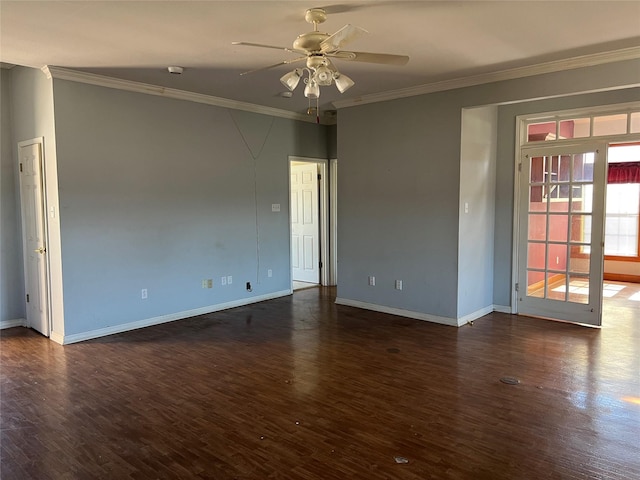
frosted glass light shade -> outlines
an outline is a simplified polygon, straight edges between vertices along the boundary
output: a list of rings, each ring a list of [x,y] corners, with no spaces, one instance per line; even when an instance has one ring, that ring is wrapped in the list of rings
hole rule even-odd
[[[320,93],[320,89],[317,83],[313,82],[309,82],[306,86],[304,92],[305,97],[312,99],[315,99],[319,97]]]
[[[343,74],[337,74],[334,78],[336,86],[340,93],[343,93],[349,88],[355,84],[355,82],[347,76]]]
[[[281,83],[292,92],[295,89],[299,82],[301,78],[301,71],[298,69],[293,70],[293,71],[286,74],[280,78]]]

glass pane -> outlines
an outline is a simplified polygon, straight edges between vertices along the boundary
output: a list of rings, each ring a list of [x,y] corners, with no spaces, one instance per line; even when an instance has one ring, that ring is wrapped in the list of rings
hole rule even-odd
[[[625,134],[627,129],[627,114],[618,114],[612,115],[594,117],[593,122],[593,136],[597,136],[621,134]]]
[[[545,269],[545,257],[546,247],[544,243],[538,243],[528,242],[528,253],[527,264],[528,268],[541,269]]]
[[[527,288],[526,292],[527,296],[539,298],[544,298],[544,279],[545,277],[544,272],[534,271],[527,271]]]
[[[568,120],[560,121],[559,126],[560,138],[584,138],[590,136],[590,118],[583,118]]]
[[[544,182],[544,169],[545,165],[546,157],[534,157],[530,159],[530,183],[540,183]]]
[[[620,144],[610,146],[608,150],[608,160],[609,164],[618,163],[632,162],[636,162],[640,161],[640,144]]]
[[[635,113],[631,113],[630,129],[630,133],[640,133],[640,112],[633,112]]]
[[[569,279],[569,296],[568,301],[573,303],[588,304],[589,302],[589,281],[588,277],[577,275],[570,274]],[[580,319],[575,319],[578,321]]]
[[[591,242],[591,215],[572,215],[571,220],[571,233],[570,238],[571,242],[585,243],[590,244]]]
[[[571,211],[581,213],[592,213],[593,193],[593,185],[588,184],[577,187],[573,187],[573,196],[571,204]]]
[[[549,210],[552,212],[569,212],[569,198],[559,198],[557,197],[550,200],[550,206]],[[553,187],[558,189],[563,186],[557,185]],[[553,194],[553,189],[552,192]]]
[[[639,235],[640,184],[630,184],[609,184],[607,188],[606,201],[605,236],[605,255],[627,256],[634,257],[638,255]]]
[[[593,171],[595,158],[595,154],[592,152],[588,152],[583,154],[578,154],[573,156],[573,180],[577,182],[593,182]]]
[[[527,126],[527,141],[530,142],[538,141],[555,140],[556,138],[556,122],[550,122],[531,124]]]
[[[546,292],[546,297],[550,299],[562,301],[566,301],[567,292],[566,291],[566,274],[548,274]]]
[[[547,212],[547,197],[542,193],[546,191],[546,187],[541,185],[539,186],[530,186],[529,205],[529,212]]]
[[[548,270],[565,271],[566,269],[566,260],[567,244],[548,244]]]
[[[528,240],[546,240],[546,215],[536,214],[530,214],[528,220]]]
[[[568,215],[549,215],[549,240],[552,241],[567,242],[568,231]]]
[[[571,156],[566,155],[559,157],[558,162],[559,162],[557,174],[557,182],[570,182],[570,168]]]
[[[571,273],[575,273],[588,275],[590,271],[590,254],[583,252],[580,246],[573,246],[570,248],[571,256],[569,262],[569,270]]]

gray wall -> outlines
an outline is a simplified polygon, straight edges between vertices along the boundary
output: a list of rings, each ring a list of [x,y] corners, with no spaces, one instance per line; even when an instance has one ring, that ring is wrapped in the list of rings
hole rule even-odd
[[[453,318],[457,318],[458,286],[458,249],[459,227],[461,110],[468,107],[521,102],[539,98],[557,97],[548,105],[561,105],[559,97],[638,84],[639,59],[517,79],[379,103],[342,108],[339,112],[338,139],[338,156],[340,164],[338,215],[338,249],[339,273],[338,298]],[[506,247],[511,241],[510,220],[506,222],[505,213],[512,211],[514,127],[504,128],[504,111],[501,111],[498,129],[497,178],[495,226],[494,304],[508,305],[511,253]],[[401,293],[393,289],[393,279],[404,279],[404,289]],[[367,275],[376,275],[378,282],[374,288],[367,285]],[[635,92],[627,93],[628,100],[635,96]]]
[[[445,92],[437,94],[349,108],[339,111],[338,140],[339,176],[338,183],[338,297],[395,308],[454,318],[457,310],[457,289],[458,187],[460,175],[460,108],[450,108],[449,104],[455,104],[455,94]],[[394,290],[395,279],[403,280],[403,291]],[[369,286],[366,279],[370,275],[376,276],[376,287]]]
[[[458,254],[458,297],[457,318],[493,308],[495,183],[496,168],[497,120],[497,107],[480,107],[469,109],[464,109],[462,115],[460,166],[460,195]]]
[[[4,69],[0,69],[0,107],[1,111],[0,124],[0,265],[0,322],[13,320],[24,319],[26,314],[26,306],[24,300],[24,278],[22,256],[21,226],[19,204],[19,182],[16,156],[14,152],[14,141],[12,136],[11,119],[11,71]]]
[[[210,106],[54,79],[54,87],[64,286],[65,336],[283,291],[290,288],[288,155],[327,158],[326,127]],[[201,280],[213,278],[213,289],[202,289]],[[221,276],[233,276],[233,284],[221,286]],[[281,212],[272,213],[271,204],[281,203]],[[142,288],[148,289],[148,300],[141,300]],[[245,282],[252,282],[253,292],[245,291]],[[267,278],[267,269],[273,269],[273,278]]]
[[[45,199],[46,209],[53,207],[57,210],[58,203],[56,177],[56,149],[53,92],[53,85],[51,79],[47,79],[44,73],[37,69],[14,67],[11,71],[11,93],[13,141],[14,147],[19,142],[40,137],[44,138],[44,182],[51,181],[51,185],[47,185]],[[51,218],[47,216],[48,232],[47,257],[49,264],[48,274],[52,281],[50,316],[52,332],[62,335],[64,331],[64,320],[62,308],[62,270],[59,253],[60,249],[60,237],[58,217]],[[15,281],[24,284],[24,276],[22,275]],[[19,250],[20,262],[22,262],[22,252]]]

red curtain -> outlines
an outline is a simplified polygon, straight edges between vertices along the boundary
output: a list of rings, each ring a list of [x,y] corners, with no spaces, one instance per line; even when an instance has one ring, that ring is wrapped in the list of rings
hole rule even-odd
[[[640,183],[640,162],[623,162],[619,163],[609,163],[608,168],[608,184],[634,183]]]

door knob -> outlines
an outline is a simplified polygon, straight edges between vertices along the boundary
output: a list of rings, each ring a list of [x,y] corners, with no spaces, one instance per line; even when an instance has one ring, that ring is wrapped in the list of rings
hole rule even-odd
[[[45,253],[45,249],[44,247],[40,247],[40,248],[34,250],[34,252],[38,253],[43,254]]]

